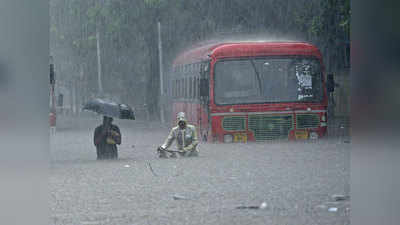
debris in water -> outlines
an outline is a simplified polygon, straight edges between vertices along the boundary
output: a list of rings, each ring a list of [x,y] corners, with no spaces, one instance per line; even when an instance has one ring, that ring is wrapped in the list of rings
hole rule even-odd
[[[148,161],[148,165],[151,172],[154,176],[158,176],[154,171],[150,163]]]
[[[331,212],[337,212],[338,210],[338,208],[332,207],[333,208],[329,208],[328,211]]]
[[[131,166],[129,165],[124,165],[125,168],[129,168]]]
[[[267,204],[266,202],[263,202],[260,206],[259,208],[262,209],[266,209],[268,205]]]
[[[345,201],[350,199],[350,196],[342,195],[332,195],[332,199],[335,201]]]
[[[235,208],[237,209],[260,209],[260,206],[239,206],[237,207]]]
[[[189,199],[183,196],[175,194],[173,197],[174,200],[189,200]]]
[[[262,202],[259,206],[239,206],[235,208],[237,209],[266,209],[268,206],[266,202]]]

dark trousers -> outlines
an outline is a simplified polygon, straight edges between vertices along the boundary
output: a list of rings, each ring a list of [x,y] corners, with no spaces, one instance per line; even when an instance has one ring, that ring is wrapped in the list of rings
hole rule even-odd
[[[116,147],[112,147],[106,146],[108,147],[97,147],[96,151],[97,153],[97,158],[98,160],[111,159],[117,159],[118,157],[118,151]]]

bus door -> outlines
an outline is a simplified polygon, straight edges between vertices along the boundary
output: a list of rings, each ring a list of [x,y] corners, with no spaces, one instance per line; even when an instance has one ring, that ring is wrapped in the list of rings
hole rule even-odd
[[[208,61],[201,64],[200,75],[200,85],[199,83],[200,88],[199,93],[200,91],[200,100],[199,113],[197,118],[198,120],[199,127],[201,139],[206,142],[209,134],[208,133],[210,129],[210,124],[209,103],[209,91],[210,93],[209,84],[209,74],[210,70],[209,67],[209,63]]]

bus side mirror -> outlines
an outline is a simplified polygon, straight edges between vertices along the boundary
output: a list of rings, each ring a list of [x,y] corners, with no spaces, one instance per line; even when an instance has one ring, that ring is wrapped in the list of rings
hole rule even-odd
[[[200,96],[203,97],[208,97],[209,95],[209,83],[207,79],[203,78],[201,78],[200,81]]]
[[[327,91],[330,93],[334,92],[335,88],[334,75],[332,74],[328,74],[327,81]]]

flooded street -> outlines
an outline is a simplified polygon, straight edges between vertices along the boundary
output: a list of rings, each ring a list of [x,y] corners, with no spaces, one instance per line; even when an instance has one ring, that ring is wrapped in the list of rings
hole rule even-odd
[[[168,128],[162,128],[156,123],[134,122],[126,123],[115,121],[120,126],[122,135],[122,144],[119,149],[119,160],[109,161],[97,161],[92,135],[96,124],[92,122],[82,123],[80,128],[60,129],[52,139],[52,158],[50,179],[52,219],[53,224],[349,224],[349,200],[335,201],[331,195],[349,195],[350,163],[350,145],[339,140],[320,140],[316,143],[276,142],[237,144],[200,144],[200,157],[194,158],[160,159],[156,157],[155,150],[168,134]],[[263,203],[263,207],[254,210]]]

